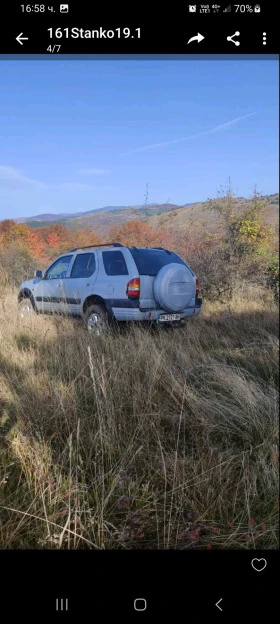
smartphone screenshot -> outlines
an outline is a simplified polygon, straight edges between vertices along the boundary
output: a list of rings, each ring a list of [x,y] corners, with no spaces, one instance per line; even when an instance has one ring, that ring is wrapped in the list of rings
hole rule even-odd
[[[121,621],[271,622],[276,615],[276,582],[279,547],[279,42],[276,8],[268,1],[257,4],[201,4],[116,6],[70,2],[23,3],[14,1],[0,9],[2,29],[0,43],[0,569],[2,614],[14,621],[84,622]]]

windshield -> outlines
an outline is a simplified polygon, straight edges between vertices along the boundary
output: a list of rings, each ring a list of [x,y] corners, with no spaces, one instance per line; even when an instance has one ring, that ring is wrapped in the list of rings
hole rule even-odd
[[[129,248],[132,255],[140,275],[145,275],[156,276],[160,269],[164,266],[171,263],[177,263],[182,265],[187,266],[185,262],[176,254],[173,252],[168,252],[164,250],[158,249],[145,249]]]

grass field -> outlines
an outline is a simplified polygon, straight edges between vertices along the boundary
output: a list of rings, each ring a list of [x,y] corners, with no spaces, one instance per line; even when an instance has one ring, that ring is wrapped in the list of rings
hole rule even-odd
[[[43,316],[22,320],[17,317],[16,293],[8,288],[0,297],[0,548],[127,549],[272,549],[278,547],[278,310],[268,293],[245,288],[230,304],[204,303],[201,316],[189,320],[185,328],[153,331],[136,327],[104,337],[91,339],[79,324],[68,319]]]

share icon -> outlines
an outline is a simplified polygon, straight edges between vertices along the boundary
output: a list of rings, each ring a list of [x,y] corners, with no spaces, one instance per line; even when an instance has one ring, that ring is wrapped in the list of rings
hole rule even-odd
[[[237,46],[241,45],[240,44],[240,41],[235,41],[233,38],[237,36],[240,36],[240,32],[238,31],[237,31],[231,36],[229,36],[227,37],[227,41],[231,41],[232,42]]]

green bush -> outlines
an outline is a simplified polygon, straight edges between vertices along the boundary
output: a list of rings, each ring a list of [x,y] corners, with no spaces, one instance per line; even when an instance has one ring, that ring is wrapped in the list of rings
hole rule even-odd
[[[267,285],[273,292],[275,301],[279,303],[279,259],[274,259],[268,267],[267,270]]]
[[[26,245],[20,243],[16,245],[14,243],[4,247],[0,245],[0,267],[1,265],[0,279],[4,279],[14,286],[18,286],[25,280],[32,278],[34,270],[36,269],[36,262]]]

